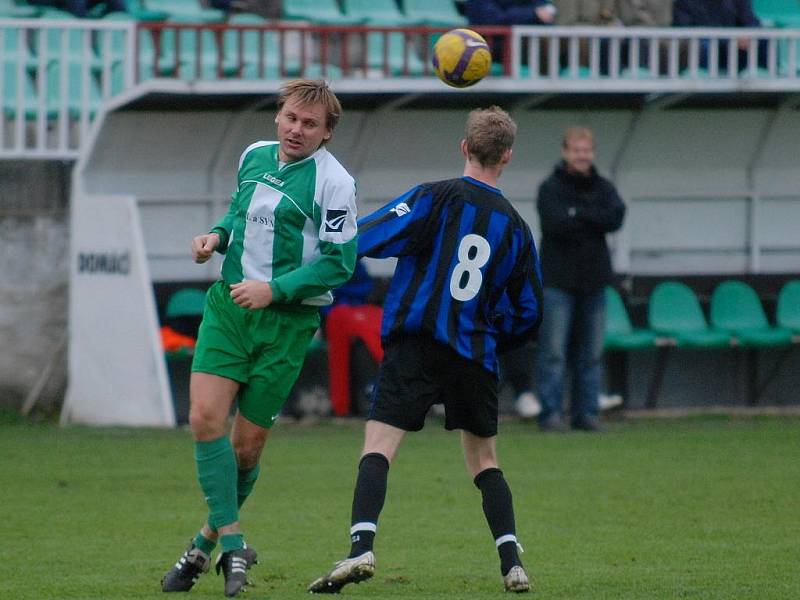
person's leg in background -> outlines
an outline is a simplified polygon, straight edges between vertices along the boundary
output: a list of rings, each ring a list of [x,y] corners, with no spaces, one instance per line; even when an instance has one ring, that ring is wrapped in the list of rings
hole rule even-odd
[[[373,358],[379,363],[383,357],[380,336],[380,328],[382,316],[382,308],[374,305],[364,305],[354,306],[342,304],[333,308],[326,317],[325,331],[327,340],[331,405],[336,416],[345,416],[349,414],[351,406],[351,346],[354,339],[362,339]]]
[[[536,351],[534,342],[529,342],[523,346],[512,350],[499,357],[501,381],[511,389],[514,399],[514,408],[518,416],[523,419],[532,419],[539,415],[541,408],[540,404],[533,390],[533,381],[531,363],[531,357],[535,356]]]
[[[578,296],[575,305],[573,327],[573,349],[574,363],[571,400],[571,419],[573,428],[593,431],[598,430],[598,398],[601,391],[603,344],[605,325],[605,291],[601,289],[595,292]]]
[[[545,288],[543,293],[545,309],[539,335],[535,363],[537,394],[542,408],[539,418],[539,426],[545,430],[554,429],[558,430],[563,428],[562,419],[562,404],[566,366],[567,348],[572,322],[573,309],[575,301],[571,293],[555,288]]]

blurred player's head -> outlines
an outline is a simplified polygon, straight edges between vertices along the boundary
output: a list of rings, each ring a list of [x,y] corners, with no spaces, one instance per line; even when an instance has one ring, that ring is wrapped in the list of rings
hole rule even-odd
[[[342,112],[341,103],[324,80],[307,80],[301,79],[288,82],[282,86],[278,102],[278,113],[275,119],[280,147],[280,158],[285,161],[292,162],[308,157],[331,138]]]
[[[505,165],[511,158],[512,148],[516,134],[517,126],[507,112],[497,106],[492,106],[486,109],[477,109],[470,112],[467,119],[465,129],[465,138],[462,142],[462,150],[470,162],[476,162],[482,167],[486,168]]]
[[[589,175],[594,161],[594,148],[595,144],[592,130],[586,127],[573,126],[566,129],[563,136],[562,147],[562,156],[564,160],[568,171],[584,175]]]

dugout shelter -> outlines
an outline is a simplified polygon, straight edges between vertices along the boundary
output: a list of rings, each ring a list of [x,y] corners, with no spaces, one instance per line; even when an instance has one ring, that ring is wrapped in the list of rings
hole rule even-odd
[[[216,278],[220,262],[194,266],[187,251],[191,237],[208,229],[226,209],[240,152],[254,140],[274,138],[275,97],[281,82],[296,75],[327,76],[347,111],[329,147],[357,179],[362,214],[419,182],[457,175],[463,166],[458,147],[467,110],[496,103],[508,110],[520,126],[513,159],[502,179],[502,188],[537,233],[535,191],[558,157],[561,133],[568,124],[588,125],[596,132],[598,169],[615,180],[629,207],[624,229],[612,239],[615,268],[624,277],[773,277],[781,283],[799,270],[800,246],[795,228],[800,219],[800,172],[797,168],[796,139],[800,136],[798,30],[756,30],[743,32],[767,41],[770,52],[766,70],[757,63],[757,43],[744,64],[704,72],[699,65],[698,40],[711,38],[719,45],[736,43],[727,30],[605,30],[513,27],[489,31],[505,43],[504,63],[476,87],[465,90],[446,89],[428,70],[427,42],[441,29],[413,26],[222,24],[105,23],[80,26],[25,22],[24,27],[84,31],[77,59],[85,74],[91,71],[92,39],[114,54],[100,54],[98,103],[80,102],[73,113],[65,85],[51,115],[40,98],[27,122],[25,90],[15,92],[0,137],[4,156],[72,159],[69,339],[69,388],[62,416],[64,422],[167,426],[175,424],[175,410],[158,332],[159,316],[153,285],[206,282]],[[729,381],[719,357],[694,368],[690,357],[683,365],[679,394],[714,379],[719,397],[737,397],[736,383]],[[269,77],[265,55],[248,64],[244,48],[247,32],[255,32],[260,49],[274,32],[279,43],[277,70]],[[644,355],[627,364],[631,402],[644,395],[653,358]],[[625,59],[661,45],[668,49],[666,57],[649,50],[643,68],[630,70]],[[191,38],[212,41],[209,51],[199,42],[188,55],[180,49]],[[577,49],[582,39],[589,42],[589,61],[584,67]],[[383,39],[380,54],[355,40]],[[388,275],[392,264],[370,264],[376,275]],[[787,402],[782,386],[775,387],[771,402]],[[284,46],[291,32],[301,41],[292,51]],[[612,53],[600,52],[599,38],[608,38]],[[76,98],[86,101],[93,92],[85,84]],[[153,55],[142,39],[159,39]],[[224,55],[225,38],[233,32],[234,40]]]

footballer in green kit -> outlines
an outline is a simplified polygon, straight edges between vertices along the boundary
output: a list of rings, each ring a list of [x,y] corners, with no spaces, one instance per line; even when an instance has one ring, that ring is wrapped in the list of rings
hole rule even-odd
[[[308,345],[320,323],[319,307],[332,303],[332,290],[350,279],[356,260],[356,209],[354,180],[325,147],[342,112],[339,101],[324,81],[298,80],[282,85],[276,120],[278,142],[257,142],[247,147],[239,159],[237,184],[228,212],[210,232],[193,238],[191,252],[196,263],[206,263],[216,250],[225,256],[220,278],[209,290],[194,357],[190,385],[190,425],[193,436],[198,479],[208,505],[209,517],[178,561],[162,579],[163,592],[189,591],[201,574],[209,570],[211,553],[219,542],[222,548],[216,569],[224,575],[225,596],[236,596],[247,584],[246,572],[256,561],[256,552],[245,544],[237,512],[253,488],[259,472],[259,458],[271,428],[299,374]],[[237,409],[230,435],[227,431],[228,416],[235,401]]]

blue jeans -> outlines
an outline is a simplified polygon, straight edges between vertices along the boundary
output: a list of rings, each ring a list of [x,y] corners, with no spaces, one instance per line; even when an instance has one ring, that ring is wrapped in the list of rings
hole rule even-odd
[[[605,293],[603,289],[589,294],[572,293],[564,290],[545,287],[544,292],[544,313],[540,331],[535,363],[537,392],[542,408],[539,418],[540,423],[561,416],[565,374],[568,366],[571,370],[572,381],[571,400],[571,419],[573,423],[590,418],[596,418],[598,414],[598,399],[602,377],[602,357],[605,320]]]

